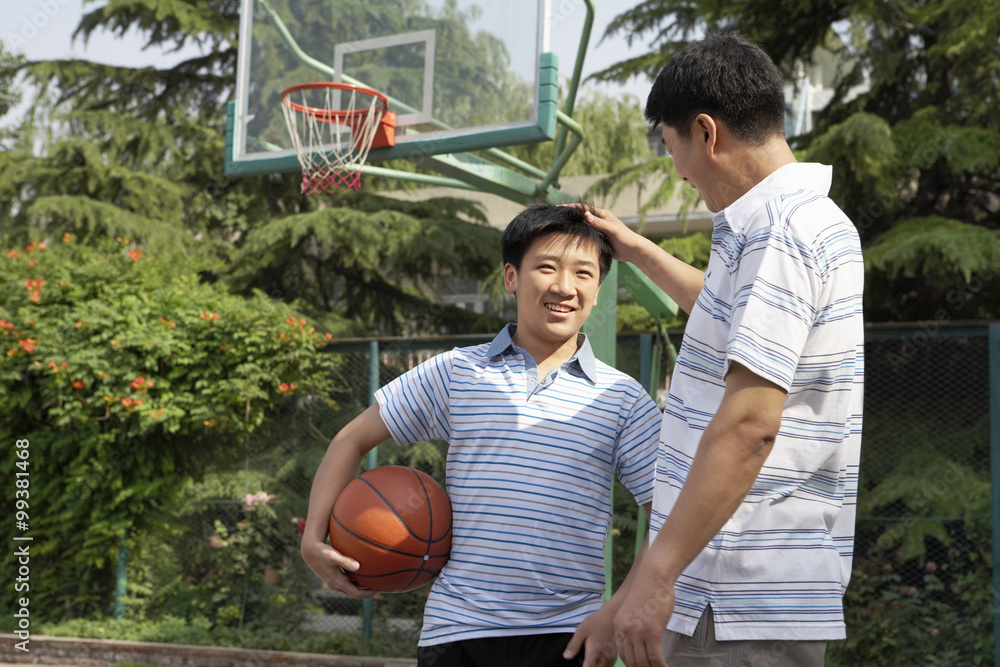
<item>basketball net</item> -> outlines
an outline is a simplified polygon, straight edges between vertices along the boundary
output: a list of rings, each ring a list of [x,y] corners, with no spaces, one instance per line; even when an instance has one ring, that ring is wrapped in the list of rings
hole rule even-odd
[[[379,99],[360,90],[346,87],[325,87],[320,93],[325,97],[323,106],[310,106],[307,102],[307,89],[294,90],[288,94],[282,94],[282,110],[291,140],[302,169],[302,193],[308,195],[320,192],[332,193],[339,188],[360,189],[361,181],[360,167],[365,163],[386,107]],[[338,95],[346,98],[347,102],[334,106]],[[368,107],[361,106],[365,97],[372,98]]]

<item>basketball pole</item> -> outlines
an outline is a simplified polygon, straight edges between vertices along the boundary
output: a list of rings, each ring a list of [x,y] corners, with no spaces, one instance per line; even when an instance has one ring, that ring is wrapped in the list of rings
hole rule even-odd
[[[372,339],[369,343],[369,406],[376,404],[375,394],[380,387],[380,365],[379,361],[380,353],[379,343],[378,339]],[[373,601],[370,597],[362,600],[362,634],[366,646],[370,643],[372,636],[373,612]],[[374,469],[377,465],[377,445],[366,454],[365,465],[366,470]]]

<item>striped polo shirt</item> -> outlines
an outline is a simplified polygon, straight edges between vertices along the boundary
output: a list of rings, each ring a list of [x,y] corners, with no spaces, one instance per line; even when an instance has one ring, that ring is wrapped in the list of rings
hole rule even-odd
[[[446,488],[453,507],[453,536],[450,558],[433,584],[426,604],[420,646],[473,638],[569,632],[601,605],[604,588],[603,549],[612,514],[609,495],[616,474],[639,504],[650,503],[661,413],[636,380],[596,360],[585,335],[575,357],[541,379],[530,355],[513,344],[514,325],[507,325],[491,343],[455,349],[424,362],[376,392],[383,421],[398,445],[433,440],[447,440]]]
[[[672,509],[697,450],[702,433],[721,403],[730,362],[736,362],[788,391],[777,439],[756,481],[737,511],[677,581],[675,611],[668,628],[690,636],[707,604],[712,606],[719,640],[831,640],[845,637],[842,601],[851,570],[862,417],[863,378],[862,259],[857,231],[845,214],[828,198],[833,169],[820,164],[791,164],[782,167],[714,217],[713,244],[705,282],[686,327],[664,414],[657,463],[651,534],[655,536]]]

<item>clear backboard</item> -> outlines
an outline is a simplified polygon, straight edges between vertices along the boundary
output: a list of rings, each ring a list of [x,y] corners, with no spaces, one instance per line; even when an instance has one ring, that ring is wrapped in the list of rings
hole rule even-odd
[[[383,93],[396,117],[394,146],[371,149],[367,162],[419,158],[549,140],[555,138],[558,89],[556,56],[548,52],[549,0],[242,0],[236,99],[228,108],[226,173],[243,175],[299,171],[300,167],[281,109],[281,91],[298,84],[328,81],[365,86]]]

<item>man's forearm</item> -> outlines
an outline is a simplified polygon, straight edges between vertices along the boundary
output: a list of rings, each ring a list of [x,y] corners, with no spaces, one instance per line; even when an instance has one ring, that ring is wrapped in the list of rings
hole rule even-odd
[[[704,283],[704,272],[671,255],[650,240],[636,234],[621,260],[629,261],[647,276],[685,311],[690,314]]]

